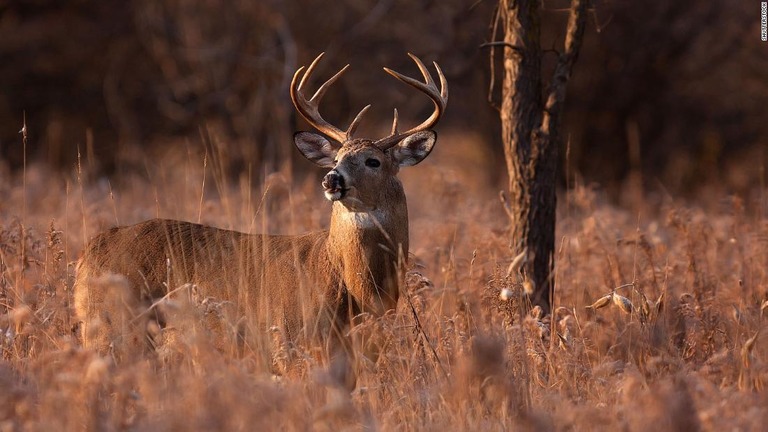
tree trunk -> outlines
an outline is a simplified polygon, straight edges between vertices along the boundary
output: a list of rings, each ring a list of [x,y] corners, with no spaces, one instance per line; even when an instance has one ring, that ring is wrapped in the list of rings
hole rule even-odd
[[[550,312],[554,281],[553,272],[554,264],[557,157],[560,140],[560,126],[566,86],[580,48],[586,18],[587,0],[572,0],[564,53],[559,55],[554,74],[546,95],[546,103],[542,98],[540,27],[540,0],[500,0],[498,14],[504,33],[504,73],[501,110],[502,136],[509,178],[510,205],[507,209],[510,217],[510,247],[514,257],[526,251],[528,258],[522,269],[531,303],[542,307],[545,313]]]

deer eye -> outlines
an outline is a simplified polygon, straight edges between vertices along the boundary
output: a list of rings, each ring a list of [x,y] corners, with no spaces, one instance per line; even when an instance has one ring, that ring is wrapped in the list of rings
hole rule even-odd
[[[376,168],[380,166],[381,164],[379,160],[373,158],[369,158],[365,161],[365,165],[369,167]]]

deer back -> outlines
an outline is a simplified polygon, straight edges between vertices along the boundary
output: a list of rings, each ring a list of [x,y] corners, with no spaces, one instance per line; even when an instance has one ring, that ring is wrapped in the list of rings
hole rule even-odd
[[[78,268],[78,280],[85,284],[88,279],[111,273],[123,275],[145,306],[173,290],[186,284],[194,285],[202,297],[231,302],[240,312],[254,318],[260,326],[278,325],[293,333],[302,328],[305,314],[315,315],[322,309],[336,309],[341,301],[340,276],[338,269],[332,265],[328,252],[328,233],[324,231],[297,236],[252,235],[182,221],[155,219],[132,226],[113,228],[98,235],[89,243]],[[81,296],[75,307],[84,310],[87,299]]]

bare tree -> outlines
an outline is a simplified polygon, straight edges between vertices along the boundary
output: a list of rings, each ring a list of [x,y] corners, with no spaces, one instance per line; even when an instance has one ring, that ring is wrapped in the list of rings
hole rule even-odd
[[[504,73],[500,114],[506,163],[509,175],[509,201],[502,193],[502,198],[511,222],[510,246],[515,257],[526,252],[529,258],[522,269],[527,279],[526,287],[532,304],[541,306],[547,313],[550,309],[554,283],[553,267],[554,263],[557,158],[560,141],[560,128],[567,84],[580,49],[585,26],[588,0],[572,0],[563,52],[559,54],[548,90],[542,92],[541,4],[540,0],[499,0],[494,31],[501,25],[503,40],[490,44],[503,47],[503,63]]]

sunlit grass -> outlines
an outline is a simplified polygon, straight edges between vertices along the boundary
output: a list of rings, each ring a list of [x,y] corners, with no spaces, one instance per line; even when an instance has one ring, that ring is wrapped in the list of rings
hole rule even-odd
[[[185,148],[146,161],[144,167],[109,181],[84,168],[60,175],[32,162],[23,176],[0,169],[0,345],[0,427],[4,430],[41,429],[96,430],[308,430],[374,429],[389,430],[695,430],[760,430],[768,415],[766,345],[761,329],[768,282],[768,223],[759,204],[725,196],[697,206],[651,197],[631,210],[608,204],[597,189],[579,185],[560,194],[554,313],[550,318],[523,312],[520,278],[507,270],[512,259],[507,248],[504,213],[497,201],[497,187],[462,162],[460,148],[473,146],[458,137],[444,136],[431,159],[402,173],[410,205],[412,266],[398,310],[377,320],[365,320],[350,337],[374,337],[383,348],[376,363],[357,358],[358,383],[351,395],[340,386],[335,368],[317,361],[310,346],[295,346],[272,334],[261,336],[273,349],[236,349],[204,326],[206,310],[192,307],[181,310],[176,325],[185,329],[178,351],[169,357],[154,354],[116,363],[79,347],[70,306],[74,264],[87,238],[108,227],[158,216],[189,220],[250,232],[295,233],[326,227],[330,210],[314,177],[283,172],[265,176],[254,169],[240,175],[226,174],[226,163],[214,150],[206,154]]]

